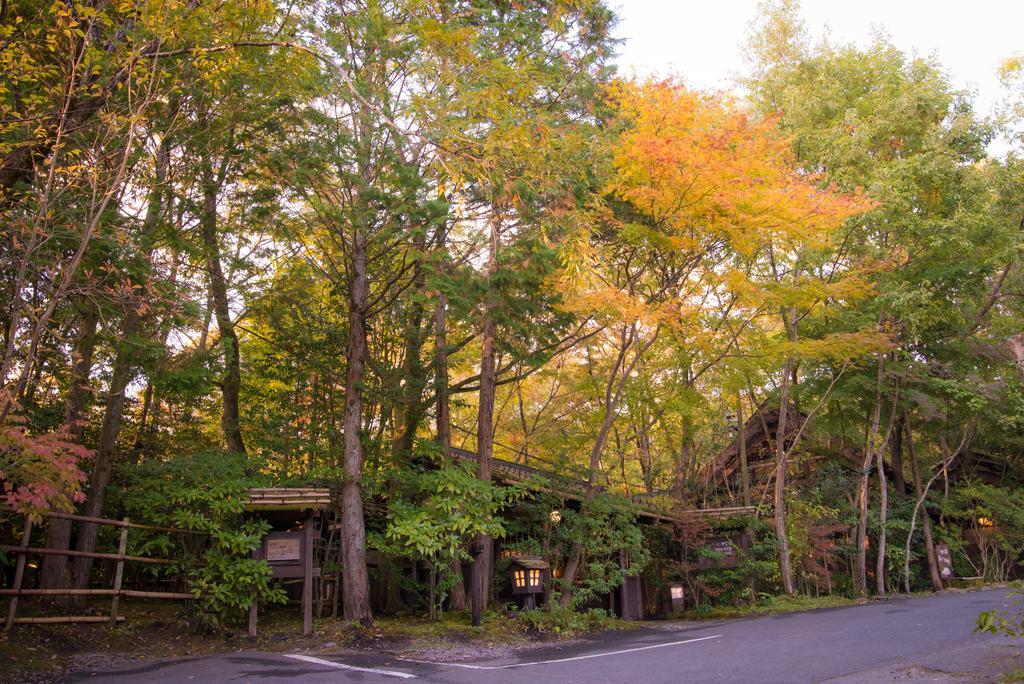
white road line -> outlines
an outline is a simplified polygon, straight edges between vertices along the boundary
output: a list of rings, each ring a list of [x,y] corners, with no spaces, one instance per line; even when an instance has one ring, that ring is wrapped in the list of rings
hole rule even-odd
[[[654,649],[680,645],[720,638],[724,635],[714,635],[698,638],[619,650],[564,658],[491,666],[460,663],[404,659],[411,662],[476,670],[495,670],[517,668],[574,661],[617,655]]]
[[[416,675],[404,672],[370,668],[357,667],[338,662],[328,660],[299,654],[283,654],[288,658],[330,667],[337,669],[370,673],[406,679],[411,679],[416,677]]]

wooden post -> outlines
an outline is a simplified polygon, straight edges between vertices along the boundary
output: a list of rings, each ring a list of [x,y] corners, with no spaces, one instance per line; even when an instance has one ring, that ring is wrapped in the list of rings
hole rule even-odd
[[[470,553],[473,559],[473,568],[471,572],[470,590],[471,594],[471,619],[473,626],[482,626],[483,608],[481,599],[480,574],[476,567],[477,564],[481,562],[480,557],[483,551],[480,544],[474,540],[470,547]]]
[[[319,566],[321,569],[319,576],[314,578],[316,590],[315,592],[316,602],[316,617],[319,621],[322,617],[327,581],[325,574],[325,570],[327,566],[327,558],[329,550],[329,541],[323,548],[323,554],[319,561]],[[323,523],[317,527],[317,536],[318,538],[322,535]],[[318,521],[323,521],[318,516]]]
[[[5,621],[4,632],[9,631],[14,623],[19,595],[22,585],[26,560],[26,554],[22,552],[17,555],[16,568],[12,588],[15,593],[10,599],[7,616]],[[21,543],[22,547],[28,547],[30,544],[30,537],[32,529],[32,520],[27,516],[26,519]]]
[[[117,614],[121,588],[122,584],[125,559],[127,539],[129,529],[128,525],[130,522],[128,517],[125,517],[123,521],[126,525],[122,527],[119,541],[118,554],[119,557],[116,564],[113,587],[114,592],[111,605],[110,624],[114,626],[117,622]]]
[[[304,530],[304,552],[303,556],[304,574],[302,599],[303,619],[303,636],[310,636],[312,631],[313,587],[313,517],[308,512]]]
[[[258,597],[254,597],[253,601],[249,609],[248,634],[249,638],[255,639],[257,635],[258,611]],[[261,558],[262,544],[265,542],[261,542],[261,547],[259,547],[252,552],[252,558],[257,560]]]

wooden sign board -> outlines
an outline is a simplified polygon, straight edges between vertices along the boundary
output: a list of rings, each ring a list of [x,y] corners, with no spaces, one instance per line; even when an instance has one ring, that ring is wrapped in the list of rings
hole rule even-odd
[[[738,561],[736,551],[736,546],[733,541],[725,537],[716,537],[711,539],[705,544],[704,550],[713,552],[718,557],[713,557],[704,555],[700,555],[698,559],[698,567],[703,570],[714,568],[729,568],[736,567]]]
[[[674,583],[669,585],[669,593],[671,604],[671,608],[673,612],[682,612],[685,608],[685,595],[684,586],[680,583]]]
[[[269,563],[280,562],[293,562],[297,563],[301,561],[301,538],[268,538],[266,545],[266,559]]]
[[[953,567],[950,549],[947,544],[935,544],[936,558],[940,575],[943,581],[950,581],[953,577]]]
[[[290,531],[288,532],[269,532],[265,538],[259,556],[270,564],[274,578],[295,578],[304,576],[305,546],[304,535],[302,531]]]

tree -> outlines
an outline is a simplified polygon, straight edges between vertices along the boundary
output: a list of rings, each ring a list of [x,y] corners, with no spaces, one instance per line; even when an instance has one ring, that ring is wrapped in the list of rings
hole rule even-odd
[[[622,224],[625,239],[650,241],[655,253],[672,259],[668,277],[655,281],[658,299],[645,301],[655,321],[666,321],[683,345],[720,338],[717,361],[730,352],[746,326],[769,311],[779,311],[784,339],[776,348],[785,358],[780,385],[780,414],[776,453],[776,530],[780,540],[780,564],[786,593],[793,593],[785,535],[785,477],[788,466],[784,436],[795,359],[801,352],[797,336],[798,322],[830,302],[860,296],[864,284],[836,243],[843,221],[864,211],[870,205],[856,194],[844,195],[824,185],[819,178],[799,173],[793,156],[773,120],[754,121],[723,98],[697,96],[670,82],[624,86],[618,101],[627,128],[616,151],[611,193],[631,204],[633,223]],[[732,320],[705,333],[701,327],[709,321],[699,303],[718,301]],[[837,358],[864,340],[855,335],[830,340]],[[623,294],[636,298],[632,282]]]
[[[872,469],[879,474],[883,519],[885,510],[884,453],[901,405],[931,411],[929,398],[943,396],[950,387],[937,369],[970,357],[968,337],[985,337],[992,305],[984,305],[1009,260],[1015,240],[1007,225],[993,222],[990,185],[982,164],[991,130],[974,117],[969,101],[950,86],[935,63],[906,57],[882,38],[866,49],[825,44],[812,47],[804,36],[787,51],[757,51],[756,77],[748,85],[759,109],[777,114],[782,129],[792,136],[800,164],[808,170],[823,171],[845,191],[860,187],[876,204],[872,211],[846,227],[845,248],[857,261],[871,267],[865,274],[877,296],[862,300],[830,323],[833,329],[879,326],[892,340],[895,348],[872,369],[850,374],[844,382],[859,387],[857,413],[868,418],[857,497],[860,503],[857,545],[858,586],[866,594],[866,551],[869,477]],[[771,20],[798,25],[792,6],[781,6]],[[882,557],[877,560],[876,575],[884,574],[885,525],[878,530]],[[884,591],[883,577],[876,577],[879,592]]]
[[[525,5],[487,4],[443,13],[446,29],[437,38],[428,33],[443,65],[440,92],[448,96],[443,116],[430,120],[438,145],[439,183],[459,189],[454,200],[473,212],[462,216],[485,227],[486,253],[478,308],[480,344],[476,438],[480,480],[490,481],[494,445],[494,404],[499,377],[520,365],[511,362],[499,369],[497,359],[499,348],[520,346],[512,335],[527,330],[526,341],[541,340],[541,345],[526,345],[531,367],[563,346],[560,340],[513,313],[536,312],[549,322],[552,313],[527,301],[516,301],[517,287],[544,275],[554,254],[545,243],[558,242],[589,199],[589,153],[597,140],[593,107],[594,82],[601,77],[609,51],[610,12],[599,2],[578,3],[556,0]],[[483,533],[476,539],[473,596],[474,623],[478,625],[490,594],[492,539]],[[502,332],[511,338],[502,346]]]

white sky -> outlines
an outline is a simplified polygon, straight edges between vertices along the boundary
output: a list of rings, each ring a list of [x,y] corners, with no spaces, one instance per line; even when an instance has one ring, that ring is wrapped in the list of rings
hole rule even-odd
[[[980,113],[990,114],[1003,94],[995,72],[1000,61],[1014,53],[1024,53],[1024,0],[802,0],[802,15],[812,36],[818,38],[828,29],[831,42],[867,44],[875,26],[888,33],[898,48],[921,55],[936,55],[956,86],[977,92],[976,105]],[[626,39],[618,62],[627,74],[634,68],[638,74],[680,75],[692,87],[729,89],[734,76],[746,68],[739,48],[745,41],[748,25],[756,17],[758,0],[610,0],[621,19],[616,35]]]

